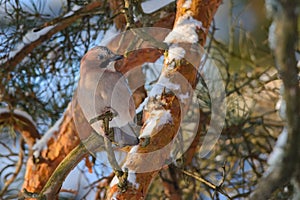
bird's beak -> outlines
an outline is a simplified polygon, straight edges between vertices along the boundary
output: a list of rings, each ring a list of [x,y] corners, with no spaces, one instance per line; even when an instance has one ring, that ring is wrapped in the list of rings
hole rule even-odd
[[[123,59],[125,57],[122,55],[117,55],[113,57],[112,60],[113,61],[115,61]]]

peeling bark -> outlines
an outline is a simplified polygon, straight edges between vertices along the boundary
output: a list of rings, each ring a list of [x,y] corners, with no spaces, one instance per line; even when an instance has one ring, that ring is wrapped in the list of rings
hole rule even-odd
[[[26,189],[28,192],[39,193],[42,189],[46,183],[53,172],[59,164],[70,151],[79,144],[80,140],[77,134],[72,117],[71,109],[66,111],[64,115],[64,119],[58,131],[53,134],[58,138],[53,138],[48,141],[48,145],[47,149],[43,150],[40,156],[39,161],[34,161],[33,157],[29,158],[26,165],[26,171],[23,185],[23,189]]]

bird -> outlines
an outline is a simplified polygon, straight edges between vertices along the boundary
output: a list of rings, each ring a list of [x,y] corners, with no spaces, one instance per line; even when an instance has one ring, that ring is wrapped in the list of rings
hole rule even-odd
[[[83,57],[80,64],[80,74],[79,83],[77,89],[77,99],[80,106],[85,117],[95,131],[99,134],[109,139],[119,147],[138,145],[139,141],[136,131],[134,121],[135,115],[135,106],[132,95],[124,75],[114,69],[115,60],[116,61],[124,58],[124,56],[116,54],[104,46],[95,46],[88,51]],[[113,137],[109,134],[113,131]]]

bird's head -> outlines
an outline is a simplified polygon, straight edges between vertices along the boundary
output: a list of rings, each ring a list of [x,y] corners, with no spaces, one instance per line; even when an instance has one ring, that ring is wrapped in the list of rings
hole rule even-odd
[[[125,56],[116,54],[111,51],[106,47],[102,46],[96,46],[89,50],[82,59],[81,61],[82,63],[85,62],[91,64],[91,66],[96,66],[102,68],[107,68],[111,62],[119,60],[125,58],[123,57]]]

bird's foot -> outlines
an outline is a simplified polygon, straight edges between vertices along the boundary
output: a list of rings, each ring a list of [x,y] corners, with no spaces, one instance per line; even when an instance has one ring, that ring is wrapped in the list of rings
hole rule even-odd
[[[109,130],[105,130],[105,135],[110,141],[114,143],[114,129],[112,128],[107,129]]]
[[[121,192],[125,192],[127,190],[128,184],[127,180],[128,176],[128,170],[126,167],[124,171],[120,170],[114,170],[115,175],[116,175],[119,180],[118,187]]]
[[[140,138],[140,146],[145,147],[149,145],[150,143],[150,137],[142,137],[144,138]]]
[[[105,121],[109,121],[108,122],[112,120],[113,118],[117,116],[117,114],[112,112],[113,111],[108,110],[110,111],[107,111],[103,114],[97,116],[93,118],[89,121],[89,124],[92,125],[92,124],[97,122],[101,120]]]

